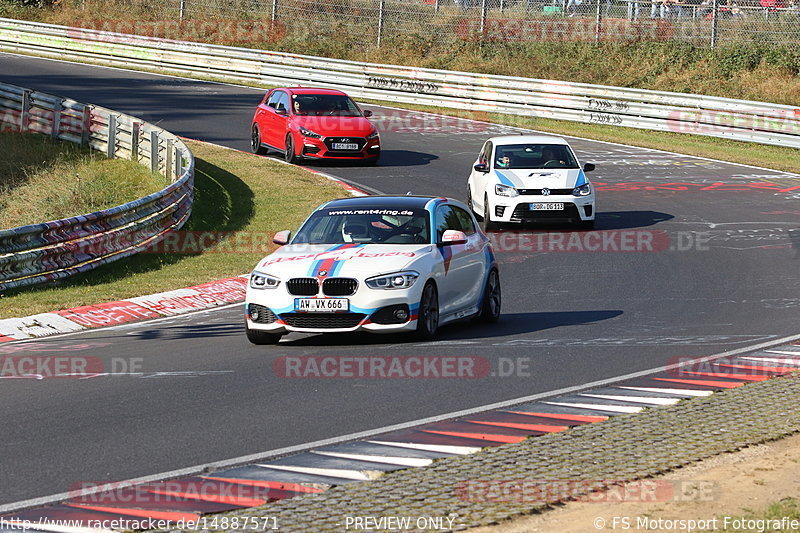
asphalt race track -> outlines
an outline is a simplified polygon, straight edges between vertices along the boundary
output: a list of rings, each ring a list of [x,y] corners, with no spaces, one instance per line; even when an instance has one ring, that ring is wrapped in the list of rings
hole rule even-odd
[[[577,139],[572,142],[582,161],[598,164],[590,177],[598,186],[598,230],[625,230],[626,242],[619,231],[590,242],[584,233],[552,229],[545,237],[510,232],[496,239],[504,297],[502,320],[495,326],[456,325],[442,330],[440,342],[416,344],[391,336],[289,336],[277,347],[255,347],[245,339],[241,306],[155,322],[0,347],[0,354],[31,355],[81,354],[99,357],[121,375],[89,379],[1,380],[0,505],[67,491],[78,483],[123,480],[367,430],[576,385],[668,364],[680,357],[709,355],[798,333],[800,318],[800,190],[779,192],[800,185],[797,176],[667,153]],[[247,150],[250,117],[263,91],[159,76],[0,54],[0,80],[109,107],[151,121],[177,134]],[[486,136],[515,130],[475,123],[462,123],[373,106],[382,135],[383,155],[379,168],[318,166],[324,171],[373,190],[392,193],[412,192],[465,198],[468,170]],[[476,355],[490,359],[494,375],[477,379],[288,379],[276,374],[272,366],[277,357],[309,355],[402,356],[423,355]]]

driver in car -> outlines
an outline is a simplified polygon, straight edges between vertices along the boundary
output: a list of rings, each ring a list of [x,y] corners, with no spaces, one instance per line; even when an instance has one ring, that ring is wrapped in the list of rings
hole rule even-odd
[[[554,162],[561,165],[566,165],[566,161],[560,160],[555,150],[550,147],[544,147],[542,151],[542,164],[545,165],[548,163]]]
[[[504,152],[498,152],[495,164],[496,168],[510,168],[512,164],[512,158]]]

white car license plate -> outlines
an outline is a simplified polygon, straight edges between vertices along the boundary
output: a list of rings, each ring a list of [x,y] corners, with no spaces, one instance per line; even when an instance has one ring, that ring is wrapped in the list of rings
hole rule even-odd
[[[547,211],[564,210],[564,203],[532,203],[529,208],[533,211]]]
[[[358,151],[359,147],[357,143],[332,143],[332,150],[354,151]]]
[[[349,311],[349,299],[343,298],[295,298],[295,311],[300,312],[345,312]]]

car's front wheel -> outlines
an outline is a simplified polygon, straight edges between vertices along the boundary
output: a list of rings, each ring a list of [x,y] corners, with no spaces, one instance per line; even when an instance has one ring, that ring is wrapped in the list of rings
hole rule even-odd
[[[435,284],[429,281],[423,289],[418,312],[416,336],[420,340],[430,340],[434,338],[438,330],[439,322],[439,313],[438,292]]]
[[[252,125],[251,138],[251,151],[255,154],[260,155],[264,155],[267,153],[267,149],[263,147],[259,128],[257,124]]]
[[[277,344],[282,336],[281,334],[276,334],[268,332],[252,329],[245,325],[247,338],[252,344],[259,345],[272,345]]]
[[[491,323],[495,322],[499,319],[501,312],[501,305],[502,301],[499,275],[497,270],[492,269],[488,276],[484,292],[481,308],[476,318],[481,322]]]
[[[480,222],[483,220],[482,216],[478,213],[475,210],[472,193],[470,185],[468,186],[467,195],[467,204],[470,210]]]
[[[490,214],[490,207],[489,203],[488,196],[485,196],[484,200],[484,204],[482,226],[484,232],[488,232],[493,231],[499,229],[499,224],[491,221]]]
[[[295,164],[298,163],[299,159],[295,153],[294,142],[291,133],[286,136],[285,161],[291,164]]]

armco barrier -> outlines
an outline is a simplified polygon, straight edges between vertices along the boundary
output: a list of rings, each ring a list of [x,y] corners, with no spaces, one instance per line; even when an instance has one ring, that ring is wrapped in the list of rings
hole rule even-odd
[[[193,200],[194,158],[186,145],[174,135],[153,125],[114,111],[7,84],[0,84],[0,130],[6,131],[43,133],[64,141],[82,144],[103,152],[109,157],[130,159],[164,175],[171,183],[162,190],[124,205],[80,216],[0,231],[0,292],[7,289],[66,277],[133,254],[162,239],[169,231],[179,229],[189,217]]]
[[[206,76],[266,85],[310,85],[340,88],[357,97],[591,123],[597,123],[653,130],[698,134],[766,144],[800,147],[800,110],[791,106],[707,96],[514,77],[375,64],[187,42],[6,19],[0,19],[0,50],[13,51],[127,67],[152,68],[183,75]]]

